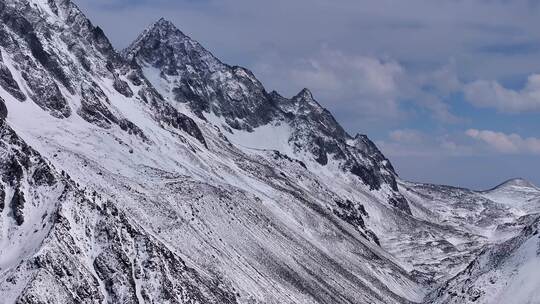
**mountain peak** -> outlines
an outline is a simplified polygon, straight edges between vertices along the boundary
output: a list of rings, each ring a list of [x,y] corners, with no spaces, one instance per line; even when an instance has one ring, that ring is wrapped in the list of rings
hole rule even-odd
[[[215,62],[213,56],[195,41],[186,35],[172,22],[164,18],[160,19],[148,26],[130,46],[123,51],[123,56],[129,60],[138,57],[159,66],[164,65],[170,65],[169,73],[179,67],[172,63],[176,57],[184,57],[184,55],[197,53],[199,57],[203,57],[210,61]]]
[[[538,189],[538,187],[529,181],[523,178],[515,178],[506,181],[492,189],[492,190],[496,190],[508,188],[513,187],[518,187],[525,188]]]
[[[179,30],[174,23],[169,20],[162,17],[152,24],[149,28],[152,29],[157,29],[155,28],[171,30],[173,31],[176,30],[180,31]]]
[[[160,45],[168,41],[184,41],[189,38],[179,29],[178,29],[174,23],[164,18],[161,18],[156,21],[148,26],[130,46],[124,51],[124,55],[127,55],[129,58],[130,53],[136,51],[145,44],[151,41],[151,45]]]
[[[174,37],[185,38],[187,37],[173,22],[169,20],[162,17],[153,23],[143,32],[142,37],[149,36],[158,37],[164,39],[169,39]]]
[[[313,101],[314,99],[312,92],[309,89],[305,88],[303,89],[294,97],[293,98],[293,99],[298,100],[309,101]]]
[[[164,24],[169,25],[173,23],[167,19],[163,17],[160,18],[154,23],[159,24]]]

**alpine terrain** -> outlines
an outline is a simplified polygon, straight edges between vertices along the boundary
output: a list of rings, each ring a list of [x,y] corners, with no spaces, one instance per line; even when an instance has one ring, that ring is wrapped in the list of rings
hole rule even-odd
[[[164,18],[149,26],[125,51],[116,51],[100,28],[93,25],[71,0],[0,0],[0,303],[379,303],[539,303],[540,240],[539,235],[540,189],[524,180],[512,180],[486,192],[409,182],[400,179],[390,162],[366,135],[349,135],[306,88],[291,98],[267,90],[248,69],[223,63]]]

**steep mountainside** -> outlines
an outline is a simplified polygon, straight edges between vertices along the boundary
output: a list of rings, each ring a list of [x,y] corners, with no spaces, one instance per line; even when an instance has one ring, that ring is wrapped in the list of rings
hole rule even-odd
[[[290,99],[267,91],[248,69],[227,66],[165,19],[153,23],[122,55],[115,51],[101,30],[93,25],[70,0],[0,0],[0,216],[0,293],[8,303],[422,303],[426,295],[468,266],[484,248],[512,239],[531,223],[534,201],[510,207],[492,191],[479,193],[464,189],[401,182],[390,163],[366,135],[350,136],[306,88]],[[522,183],[511,190],[530,197]]]
[[[0,193],[2,218],[2,238],[0,242],[0,272],[2,276],[0,287],[3,303],[102,303],[106,301],[113,303],[159,302],[180,303],[191,301],[206,303],[236,303],[234,292],[226,290],[215,282],[201,277],[195,270],[188,268],[181,258],[119,211],[113,202],[105,200],[97,193],[81,187],[72,181],[64,171],[58,172],[34,150],[28,146],[2,120],[1,125],[0,153],[2,157]]]

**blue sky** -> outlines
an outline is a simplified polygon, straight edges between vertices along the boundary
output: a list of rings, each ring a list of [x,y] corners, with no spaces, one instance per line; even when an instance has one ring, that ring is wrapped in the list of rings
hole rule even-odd
[[[524,177],[540,185],[540,52],[540,1],[483,0],[475,1],[435,0],[277,0],[271,1],[249,0],[75,0],[94,22],[103,28],[117,48],[124,48],[149,24],[161,17],[171,20],[182,30],[205,46],[224,62],[250,68],[269,90],[276,90],[290,97],[305,87],[310,88],[318,100],[333,113],[351,134],[367,133],[391,160],[403,178],[417,181],[439,183],[482,189],[489,188],[509,178]]]

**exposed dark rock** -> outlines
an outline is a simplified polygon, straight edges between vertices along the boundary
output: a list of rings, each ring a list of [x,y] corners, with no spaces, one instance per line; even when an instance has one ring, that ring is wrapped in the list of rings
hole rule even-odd
[[[355,164],[351,169],[351,173],[359,177],[364,183],[365,184],[369,186],[371,190],[376,190],[380,189],[380,185],[381,185],[379,178],[375,175],[373,170],[369,170],[368,168],[360,166]]]
[[[90,26],[93,40],[93,44],[97,46],[99,50],[103,53],[110,54],[114,53],[114,49],[102,29],[98,26],[94,27]]]
[[[4,65],[0,63],[0,86],[14,97],[20,101],[25,101],[26,99],[26,95],[24,95],[20,89],[18,84],[14,79],[9,69]]]
[[[218,163],[234,162],[241,170],[277,191],[275,203],[283,212],[294,211],[294,217],[314,238],[301,237],[255,208],[264,200],[237,195],[242,189],[229,197],[206,192],[214,179],[199,181],[206,186],[193,186],[173,172],[164,172],[137,185],[130,184],[132,176],[112,181],[113,172],[85,162],[83,166],[100,177],[96,183],[106,180],[115,184],[102,187],[122,191],[124,186],[131,195],[141,195],[130,202],[103,202],[98,190],[88,190],[89,202],[67,172],[78,168],[60,168],[72,158],[63,158],[67,151],[51,153],[62,174],[58,175],[9,129],[9,122],[1,121],[0,198],[15,189],[15,195],[6,203],[16,221],[43,229],[44,245],[20,264],[32,268],[17,303],[59,303],[114,302],[137,303],[140,297],[148,303],[235,303],[235,290],[229,291],[229,280],[237,280],[226,271],[240,265],[260,273],[249,273],[248,280],[276,276],[292,288],[290,298],[302,294],[324,303],[410,303],[394,293],[401,282],[412,288],[416,284],[403,269],[358,240],[346,222],[369,240],[380,245],[379,238],[368,226],[369,215],[363,205],[352,200],[331,200],[339,195],[313,172],[305,172],[306,165],[294,157],[305,159],[311,168],[318,165],[341,169],[347,177],[343,182],[352,187],[360,184],[362,199],[372,196],[366,189],[380,190],[370,208],[376,209],[377,219],[393,221],[388,225],[377,225],[377,231],[414,229],[417,234],[390,234],[388,242],[403,253],[399,237],[447,233],[449,228],[425,225],[413,217],[406,198],[400,195],[394,168],[366,135],[351,137],[306,88],[290,99],[273,92],[269,94],[249,70],[224,64],[164,19],[156,23],[127,52],[128,62],[119,57],[100,28],[93,26],[69,0],[28,1],[24,0],[0,0],[0,46],[12,65],[0,65],[0,87],[19,100],[26,98],[20,88],[43,109],[60,118],[69,116],[72,91],[74,104],[83,96],[77,113],[87,121],[107,129],[95,132],[116,138],[121,143],[119,153],[132,152],[140,140],[124,142],[117,135],[118,127],[127,133],[149,141],[142,129],[122,116],[123,108],[96,84],[113,79],[114,89],[127,98],[123,101],[146,103],[144,112],[185,143],[188,134],[206,146],[207,140],[217,147],[235,158]],[[251,132],[259,127],[272,124],[290,127],[290,156],[275,151],[274,160],[284,159],[291,163],[274,161],[265,153],[246,157],[221,134],[203,134],[194,120],[176,110],[175,101],[187,104],[202,120],[209,112],[225,120],[224,130],[236,129]],[[145,78],[138,63],[160,69],[162,79],[173,89],[165,94],[176,100],[165,100]],[[200,248],[232,248],[229,262],[250,262],[251,253],[260,264],[251,265],[231,264],[225,271],[215,262]],[[442,263],[457,263],[459,253],[454,245],[437,237],[422,244],[452,256]],[[199,247],[175,243],[169,248],[162,240],[177,242],[176,234],[165,235],[166,229],[180,231],[186,226],[185,232],[210,245]],[[27,223],[38,204],[45,204],[53,213],[42,217],[42,223]],[[247,224],[247,233],[227,239],[228,225],[236,221]],[[286,259],[268,254],[283,245],[293,245],[294,258]],[[62,141],[27,132],[37,146],[52,144],[63,145]],[[146,193],[146,183],[165,178],[164,193]],[[327,246],[319,253],[318,235],[337,239],[338,249]],[[186,266],[179,254],[187,254],[191,262],[205,270],[204,276]],[[198,168],[217,172],[220,168],[202,156]],[[474,289],[462,288],[464,298],[479,302]],[[201,214],[218,215],[213,222],[200,221],[200,209],[212,207]],[[191,215],[174,208],[174,202],[184,207],[195,202],[205,205],[191,206]],[[472,202],[461,194],[455,196],[457,209]],[[493,257],[493,263],[500,263],[509,249],[507,245]],[[341,261],[366,263],[367,267],[342,267]],[[141,212],[148,221],[138,222],[140,214],[123,215],[126,210]],[[53,195],[63,190],[61,196],[52,200],[42,197],[42,193]],[[222,221],[218,229],[197,227]],[[103,194],[124,199],[130,196],[115,192]],[[87,151],[77,150],[82,159],[92,159]],[[368,299],[350,298],[345,289]],[[0,119],[8,115],[0,101]],[[354,259],[335,260],[334,248],[341,258],[348,256]],[[280,242],[266,243],[265,236],[274,237]],[[238,239],[247,250],[233,248]],[[506,228],[520,227],[521,223],[505,223]],[[188,169],[174,171],[191,172],[189,163],[179,165]],[[386,286],[386,277],[399,285]],[[413,271],[413,276],[431,276]],[[442,189],[443,195],[456,192]],[[486,203],[476,196],[473,202]],[[384,200],[395,209],[389,211]],[[426,219],[433,213],[426,209]],[[537,229],[525,232],[536,235]],[[17,121],[18,127],[24,129],[23,123]],[[50,282],[52,289],[42,287]]]
[[[16,222],[19,226],[23,224],[24,222],[24,216],[23,211],[26,200],[20,188],[16,188],[16,189],[10,203],[10,207],[11,209],[12,215]]]
[[[335,214],[358,229],[365,230],[366,228],[364,220],[362,217],[362,213],[366,211],[362,208],[363,212],[361,212],[359,207],[349,200],[341,201],[343,200],[336,200],[336,203],[340,209],[334,210],[334,214]]]
[[[34,184],[38,186],[42,186],[45,185],[50,186],[54,185],[56,181],[54,176],[51,172],[49,168],[43,163],[39,164],[38,164],[32,176],[32,180]]]
[[[35,25],[28,20],[11,6],[6,6],[4,9],[0,10],[0,20],[25,41],[32,55],[39,63],[46,70],[65,86],[69,91],[73,93],[73,89],[70,81],[64,72],[57,57],[53,54],[48,53],[45,49],[35,30]],[[33,92],[37,94],[39,92]]]
[[[371,230],[366,227],[364,219],[365,218],[369,217],[369,215],[366,211],[363,205],[358,203],[353,202],[347,199],[346,200],[336,199],[335,202],[339,208],[333,209],[333,213],[340,218],[353,226],[361,235],[367,239],[372,241],[379,246],[381,245],[378,236]]]
[[[148,142],[148,139],[142,130],[132,122],[126,119],[122,119],[119,121],[119,125],[121,129],[131,135],[133,135],[137,136],[147,142]]]
[[[96,83],[92,83],[91,85],[85,84],[81,84],[81,107],[79,108],[78,113],[82,118],[91,123],[99,126],[103,128],[110,128],[113,123],[117,124],[118,119],[113,115],[107,106],[110,102],[106,95]]]
[[[412,214],[410,207],[406,199],[402,195],[398,194],[391,198],[390,197],[389,203],[393,206],[402,211],[408,214]]]
[[[138,303],[137,288],[144,300],[148,302],[165,303],[236,303],[235,295],[224,288],[199,276],[193,269],[188,268],[183,260],[154,239],[142,233],[137,227],[132,225],[122,212],[118,210],[113,202],[108,201],[104,206],[100,222],[93,228],[96,241],[100,242],[105,249],[94,260],[93,267],[99,278],[104,284],[109,297],[115,303],[119,302]],[[126,248],[132,251],[132,256],[126,255]],[[120,235],[116,232],[121,229],[127,233]],[[138,288],[135,281],[139,279]]]
[[[22,72],[22,76],[33,93],[31,97],[35,103],[55,117],[60,118],[68,118],[71,114],[71,110],[65,98],[54,80],[50,78],[47,74],[40,70],[36,70],[32,71],[29,70]]]
[[[518,235],[499,244],[493,244],[486,246],[470,264],[465,269],[430,293],[426,298],[426,303],[473,303],[477,302],[488,303],[494,299],[492,293],[495,288],[503,288],[508,286],[508,281],[517,280],[513,276],[523,271],[524,266],[523,257],[528,250],[525,244],[531,241],[539,242],[535,240],[540,221],[537,213],[533,218],[527,218],[527,224]],[[512,269],[513,274],[507,274],[507,276],[500,276],[500,269]],[[529,295],[533,295],[532,289],[527,289]],[[506,281],[502,286],[498,280]],[[492,285],[500,285],[495,287],[485,284],[488,282]],[[494,277],[486,277],[491,273]]]
[[[201,131],[193,119],[179,112],[170,106],[168,105],[164,105],[160,113],[159,119],[164,123],[176,129],[181,130],[187,133],[196,139],[206,147],[207,147],[206,141]]]
[[[236,278],[218,268],[204,268],[204,276],[186,265],[179,255],[184,253],[180,245],[168,246],[152,234],[153,227],[123,213],[131,207],[124,202],[102,201],[99,193],[85,194],[67,174],[76,168],[62,168],[66,153],[48,150],[62,173],[58,175],[15,135],[2,133],[2,142],[9,146],[10,156],[1,161],[2,180],[13,184],[17,192],[10,203],[11,213],[18,223],[36,229],[36,237],[44,237],[42,246],[35,252],[30,252],[20,264],[31,274],[26,280],[17,301],[21,303],[103,303],[138,303],[140,298],[149,303],[236,303],[236,291],[229,286],[237,286]],[[29,88],[28,95],[43,109],[60,118],[70,116],[71,95],[64,91],[74,92],[73,104],[82,102],[76,113],[86,121],[109,130],[98,130],[83,123],[80,127],[89,127],[92,132],[115,136],[117,126],[128,133],[147,140],[142,130],[132,122],[124,118],[107,91],[99,87],[101,80],[114,80],[114,89],[128,98],[134,96],[129,84],[137,86],[138,95],[131,100],[145,102],[146,114],[160,123],[163,128],[185,141],[185,132],[206,146],[207,142],[194,119],[179,112],[156,92],[136,67],[126,64],[119,59],[100,28],[92,26],[68,0],[20,1],[11,12],[15,21],[8,32],[19,45],[20,52],[9,53]],[[230,127],[250,131],[277,119],[292,125],[297,118],[300,132],[305,131],[309,135],[295,134],[301,149],[312,152],[321,164],[329,163],[331,157],[345,159],[343,139],[333,140],[336,134],[323,126],[332,116],[325,110],[311,114],[312,96],[300,96],[304,112],[298,115],[285,113],[276,105],[250,71],[239,67],[231,67],[201,58],[199,66],[193,65],[191,71],[185,63],[209,53],[186,39],[179,46],[173,40],[170,48],[160,40],[155,40],[162,50],[179,55],[177,46],[184,47],[185,62],[169,66],[165,63],[163,76],[173,79],[177,76],[194,81],[179,84],[177,101],[188,103],[202,119],[204,110],[225,118]],[[336,283],[326,284],[318,269],[297,271],[292,265],[280,265],[281,259],[276,259],[275,271],[261,269],[261,274],[279,284],[291,282],[301,292],[308,291],[313,298],[323,293],[327,302],[349,302],[350,297],[339,295]],[[340,280],[358,285],[360,276],[343,269],[340,262],[322,252],[316,252],[316,257],[326,261],[319,264],[315,259],[301,258],[312,268],[339,269]],[[302,251],[310,246],[309,242],[299,243],[285,228],[260,225],[262,229],[280,229],[282,233],[268,232],[263,233],[295,246]],[[336,232],[343,230],[343,223],[312,200],[294,198],[312,205],[317,214],[324,212],[325,224],[338,226]],[[350,221],[362,231],[364,207],[356,206],[351,210]],[[231,215],[239,210],[232,194],[224,200]],[[88,165],[89,169],[106,181],[111,172]],[[254,200],[239,189],[234,194],[241,202]],[[180,224],[180,213],[163,210],[164,217],[173,218]],[[278,182],[289,188],[290,177],[283,172]],[[189,217],[190,225],[196,225],[199,211],[192,209],[193,215]],[[212,266],[213,260],[193,262],[197,267]],[[53,212],[49,216],[43,215],[41,224],[35,210]],[[302,130],[312,119],[318,122],[315,127]],[[289,189],[291,197],[303,195],[300,191]],[[47,4],[56,17],[47,19]],[[122,150],[140,141],[122,143]],[[265,220],[265,214],[253,209],[253,213]],[[360,245],[355,234],[348,242]],[[259,250],[257,240],[253,237],[253,250]],[[328,291],[316,292],[319,286],[328,287]],[[275,273],[283,278],[276,279],[269,277]],[[261,166],[249,160],[249,164],[256,168]],[[167,31],[166,22],[162,22],[162,31]],[[160,205],[147,205],[151,211]],[[242,219],[234,216],[228,223]],[[179,202],[183,202],[185,195],[179,195]],[[185,69],[185,74],[179,73],[177,68]],[[11,5],[20,0],[7,0]],[[392,270],[400,271],[398,267],[391,265]],[[175,181],[166,187],[177,186]],[[246,304],[256,300],[245,299]],[[367,256],[376,256],[368,251]]]
[[[133,97],[134,94],[133,93],[131,89],[127,83],[119,78],[120,77],[115,77],[113,84],[113,86],[117,92],[118,91],[121,94],[129,98]]]
[[[135,282],[132,275],[133,272],[131,262],[124,252],[115,250],[112,248],[101,253],[94,261],[93,266],[101,281],[103,281],[108,295],[113,303],[134,303],[138,302],[137,298]]]
[[[366,154],[379,163],[385,163],[384,166],[388,168],[391,172],[395,173],[394,169],[389,161],[382,153],[372,141],[365,135],[357,134],[354,139],[355,147]]]
[[[141,86],[143,83],[142,79],[140,77],[137,73],[133,71],[128,74],[127,77],[131,82],[133,85],[137,86]]]
[[[321,138],[317,138],[315,141],[315,149],[314,154],[316,157],[316,161],[320,164],[324,166],[328,164],[328,158],[324,143],[323,142]]]
[[[0,50],[0,87],[1,87],[14,97],[20,101],[26,101],[26,96],[22,92],[18,84],[14,79],[12,74],[8,67],[3,63],[2,57],[2,53]],[[2,38],[0,36],[0,41]]]
[[[87,53],[83,48],[76,46],[72,51],[85,71],[90,72],[92,72],[92,64],[88,58],[88,54]]]
[[[64,72],[57,58],[53,55],[48,53],[44,48],[41,42],[34,31],[29,33],[26,33],[25,37],[34,58],[38,60],[38,62],[58,80],[63,84],[66,89],[72,93],[74,93],[72,86],[70,81]]]
[[[5,120],[7,118],[8,112],[5,102],[1,96],[0,97],[0,120]]]
[[[367,236],[367,238],[372,240],[373,242],[379,246],[381,246],[380,240],[378,236],[371,230],[367,229],[365,232]]]
[[[274,159],[285,159],[289,161],[290,162],[294,162],[298,164],[304,168],[305,169],[307,169],[307,167],[304,162],[300,161],[296,159],[293,159],[288,156],[285,154],[283,154],[278,151],[273,151],[274,155]]]
[[[1,184],[0,182],[0,213],[4,210],[5,206],[6,193],[5,192],[5,187],[2,182]]]
[[[17,159],[13,154],[4,159],[0,162],[2,175],[4,176],[1,178],[12,186],[18,185],[22,179],[23,173],[23,169],[21,165]]]

